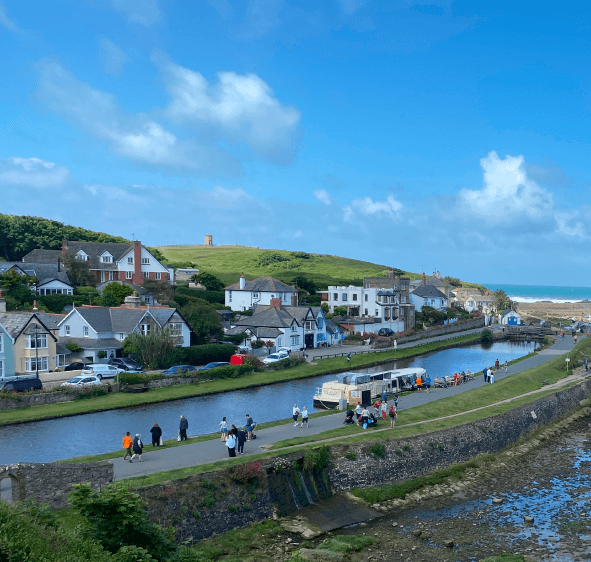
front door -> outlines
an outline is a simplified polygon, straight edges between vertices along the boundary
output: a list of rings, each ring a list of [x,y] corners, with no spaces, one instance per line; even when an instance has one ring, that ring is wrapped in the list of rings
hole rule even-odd
[[[306,334],[305,337],[305,347],[306,349],[310,349],[314,347],[314,334]]]

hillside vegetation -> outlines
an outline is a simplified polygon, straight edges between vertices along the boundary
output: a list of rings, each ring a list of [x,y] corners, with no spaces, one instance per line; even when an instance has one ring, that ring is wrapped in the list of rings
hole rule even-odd
[[[26,254],[35,249],[61,249],[63,238],[76,241],[124,243],[129,241],[121,237],[92,231],[83,228],[66,225],[60,222],[38,217],[24,216],[17,216],[0,214],[0,260],[13,261],[20,261]]]
[[[162,246],[158,248],[170,263],[193,263],[200,271],[214,274],[227,285],[237,281],[242,272],[248,280],[263,276],[272,276],[284,282],[291,282],[296,276],[304,276],[314,282],[317,286],[360,284],[365,276],[385,276],[389,266],[330,255],[280,250],[268,250],[242,246],[205,246]],[[418,275],[401,272],[414,280]]]

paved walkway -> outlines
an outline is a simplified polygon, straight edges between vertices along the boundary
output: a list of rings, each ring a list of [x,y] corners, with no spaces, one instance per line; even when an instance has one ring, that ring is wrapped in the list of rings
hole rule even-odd
[[[135,461],[131,464],[119,458],[112,461],[116,480],[196,465],[211,463],[228,458],[227,447],[218,439],[197,443],[160,451],[151,451],[151,445],[146,447],[143,462]],[[262,447],[303,434],[317,434],[343,426],[344,412],[311,419],[309,428],[297,428],[290,424],[276,426],[259,431],[256,440],[247,442],[245,446],[245,455],[260,453]],[[467,383],[446,389],[434,389],[428,394],[424,392],[414,392],[399,399],[399,411],[428,403],[449,396],[465,392],[485,384],[482,375]],[[558,340],[553,346],[538,353],[534,356],[510,366],[506,373],[502,368],[495,376],[495,382],[505,377],[540,365],[573,349],[573,340],[569,335],[562,340]],[[494,392],[493,384],[490,391]],[[188,420],[191,427],[192,420]]]

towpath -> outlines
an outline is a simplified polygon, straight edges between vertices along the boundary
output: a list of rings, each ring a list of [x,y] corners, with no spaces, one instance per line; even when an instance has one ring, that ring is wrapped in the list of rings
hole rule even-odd
[[[197,465],[211,463],[228,458],[227,447],[218,439],[202,442],[160,451],[151,451],[151,445],[146,447],[142,462],[135,461],[131,464],[121,458],[113,459],[114,475],[117,480]],[[266,446],[302,434],[317,434],[343,426],[343,412],[311,419],[309,428],[294,427],[293,423],[271,427],[258,432],[256,440],[247,442],[245,446],[245,455],[260,453]],[[562,340],[558,340],[555,344],[531,357],[510,366],[506,372],[502,369],[495,374],[495,382],[505,377],[540,365],[559,355],[563,355],[573,348],[573,340],[569,335]],[[417,392],[399,398],[399,411],[428,403],[448,396],[465,392],[485,384],[483,379],[480,375],[468,383],[446,389],[432,389],[431,393]],[[200,420],[189,420],[190,428],[195,426]],[[494,392],[493,384],[490,391]]]

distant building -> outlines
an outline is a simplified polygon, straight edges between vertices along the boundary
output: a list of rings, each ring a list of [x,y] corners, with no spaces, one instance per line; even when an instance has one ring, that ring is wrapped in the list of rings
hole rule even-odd
[[[286,284],[272,277],[264,277],[258,278],[252,281],[247,281],[242,274],[238,282],[225,287],[225,305],[229,307],[234,311],[244,311],[252,308],[257,305],[270,305],[273,299],[279,299],[282,306],[298,306],[298,290],[294,287]]]
[[[56,263],[33,263],[13,262],[0,262],[0,274],[12,271],[20,275],[24,275],[37,278],[37,284],[32,287],[32,291],[38,295],[62,294],[69,295],[73,295],[73,288],[71,284],[66,271],[59,257]]]
[[[206,246],[213,246],[213,239],[212,235],[208,233],[208,234],[205,235],[205,242],[204,242]]]
[[[190,281],[192,277],[199,274],[199,269],[193,268],[177,268],[175,271],[175,282],[184,281]]]

